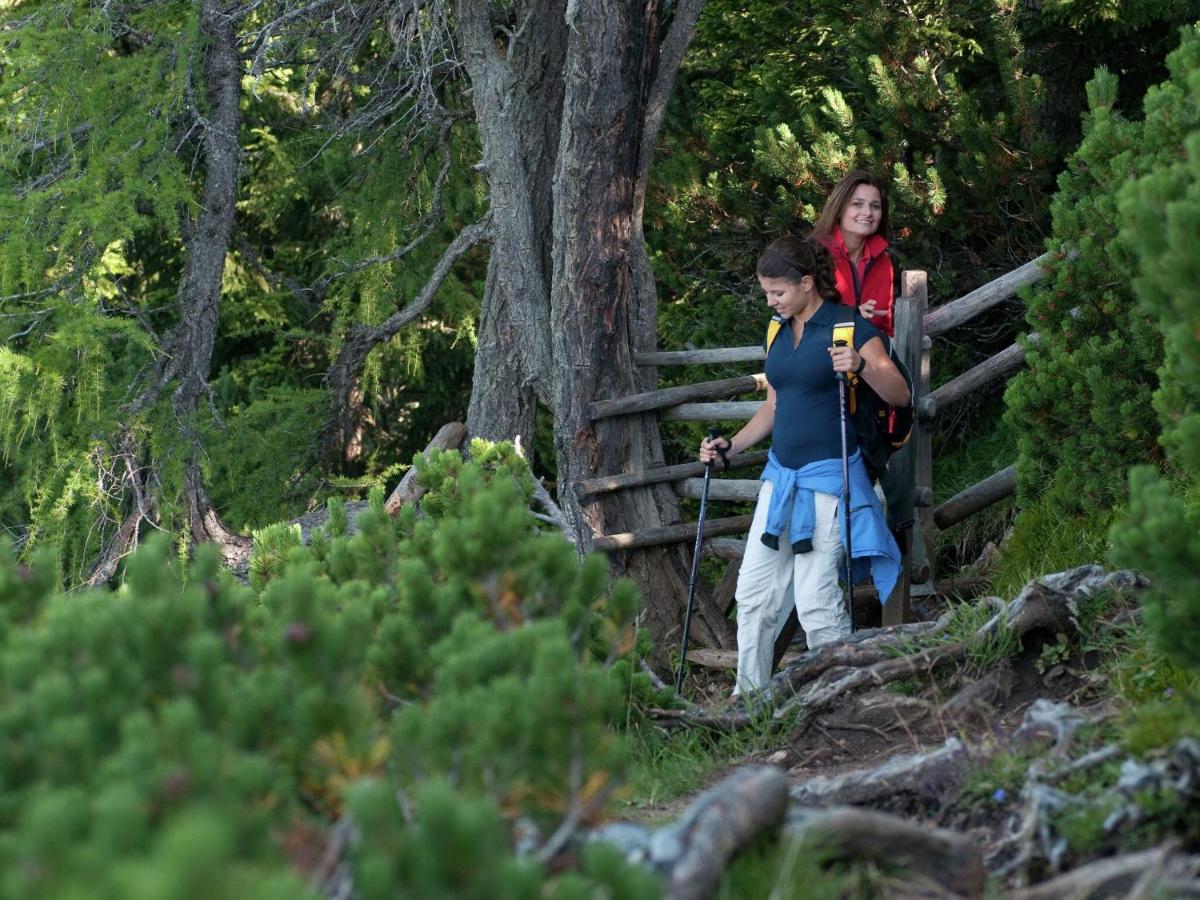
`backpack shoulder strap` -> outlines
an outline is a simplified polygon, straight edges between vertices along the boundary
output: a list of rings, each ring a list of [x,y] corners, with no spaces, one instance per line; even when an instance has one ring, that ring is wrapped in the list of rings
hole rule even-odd
[[[846,305],[838,302],[835,306],[835,323],[842,324],[853,322],[858,313],[855,307]]]
[[[780,315],[773,315],[767,326],[763,347],[764,351],[769,353],[774,341],[784,326],[785,321]]]

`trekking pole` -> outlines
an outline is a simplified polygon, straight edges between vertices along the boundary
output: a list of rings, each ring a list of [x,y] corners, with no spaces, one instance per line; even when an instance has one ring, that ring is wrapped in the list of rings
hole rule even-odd
[[[709,460],[705,465],[705,469],[694,551],[688,588],[687,603],[682,637],[680,662],[675,684],[675,694],[681,693],[686,664],[686,654],[689,636],[695,590],[699,568],[708,494],[713,461]],[[710,440],[714,440],[719,436],[718,429],[710,428],[708,434]]]
[[[842,466],[844,509],[842,518],[845,537],[845,576],[847,591],[846,606],[850,621],[850,633],[854,634],[854,588],[852,570],[851,511],[849,461],[847,422],[848,376],[843,372],[837,372],[841,439],[841,460]],[[834,326],[834,346],[846,346],[849,341],[838,336],[839,326]]]

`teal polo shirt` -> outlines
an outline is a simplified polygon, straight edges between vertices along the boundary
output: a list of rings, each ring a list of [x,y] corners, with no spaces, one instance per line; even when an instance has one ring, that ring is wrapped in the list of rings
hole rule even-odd
[[[776,393],[776,409],[771,445],[779,462],[787,468],[798,469],[810,463],[842,456],[838,383],[828,351],[832,344],[833,326],[837,323],[836,306],[826,300],[805,324],[801,342],[793,349],[790,320],[782,329],[769,349],[765,369],[766,378]],[[854,314],[854,345],[857,350],[873,337],[881,337],[881,332],[861,316]],[[847,445],[853,454],[859,443],[852,419],[847,415]]]

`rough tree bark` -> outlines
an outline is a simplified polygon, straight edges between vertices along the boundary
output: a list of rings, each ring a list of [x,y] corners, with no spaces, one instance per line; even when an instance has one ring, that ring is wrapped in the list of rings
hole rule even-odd
[[[458,35],[473,94],[472,98],[495,225],[481,314],[467,426],[472,435],[494,439],[520,439],[531,448],[538,402],[550,405],[552,384],[550,288],[552,281],[552,189],[563,99],[562,73],[567,45],[566,0],[537,0],[513,6],[514,22],[493,23],[488,0],[456,0]]]
[[[667,486],[647,486],[602,497],[578,498],[569,486],[586,476],[627,471],[663,462],[656,418],[648,415],[617,417],[594,423],[587,414],[587,403],[653,389],[655,370],[634,365],[633,354],[654,347],[657,300],[642,233],[642,213],[652,153],[668,95],[704,0],[682,0],[667,15],[658,0],[569,2],[541,0],[519,7],[514,22],[495,24],[482,0],[460,0],[456,5],[461,45],[472,84],[495,225],[491,265],[484,299],[468,428],[473,435],[508,439],[531,434],[537,400],[553,413],[559,501],[581,549],[589,549],[593,535],[653,527],[679,521],[677,499]],[[614,558],[618,572],[635,578],[644,596],[647,626],[662,645],[678,631],[686,589],[689,550],[683,546],[634,551]],[[732,646],[733,627],[705,596],[691,634],[702,646]]]
[[[202,442],[191,426],[207,387],[219,321],[222,277],[233,234],[241,159],[239,135],[242,65],[238,50],[235,4],[214,0],[203,0],[201,7],[201,29],[207,40],[204,74],[209,116],[204,138],[205,178],[200,214],[186,229],[187,262],[177,297],[180,319],[172,335],[170,353],[177,361],[179,384],[172,396],[172,406],[190,447],[185,469],[185,499],[189,526],[194,540],[217,542],[227,565],[244,565],[252,541],[227,529],[212,506],[198,465]]]
[[[202,146],[204,183],[197,217],[185,214],[182,227],[185,250],[184,272],[176,295],[178,321],[162,340],[159,361],[150,384],[125,409],[130,419],[157,403],[170,383],[177,382],[170,401],[185,444],[184,499],[189,531],[196,542],[213,541],[219,546],[226,564],[236,569],[244,567],[251,546],[250,539],[226,529],[212,506],[198,464],[202,444],[193,424],[202,399],[207,396],[209,372],[218,328],[222,278],[234,227],[241,156],[239,137],[242,63],[237,49],[237,20],[223,0],[202,0],[199,25],[206,40],[203,73],[205,101]],[[147,451],[129,429],[118,438],[118,453],[128,468],[127,491],[134,495],[132,512],[117,533],[118,540],[108,542],[87,581],[93,585],[113,575],[119,560],[137,540],[139,522],[157,517],[158,504],[145,471],[154,469],[155,462],[133,463]]]

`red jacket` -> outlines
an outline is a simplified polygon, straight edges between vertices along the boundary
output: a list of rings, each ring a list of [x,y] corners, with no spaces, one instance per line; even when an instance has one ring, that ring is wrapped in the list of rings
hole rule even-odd
[[[831,251],[834,262],[837,287],[843,304],[856,307],[871,299],[876,300],[875,315],[868,320],[891,338],[894,334],[893,310],[895,275],[891,257],[887,252],[888,242],[879,235],[872,235],[867,238],[856,272],[845,247],[840,227],[835,226],[832,234],[818,239]]]

